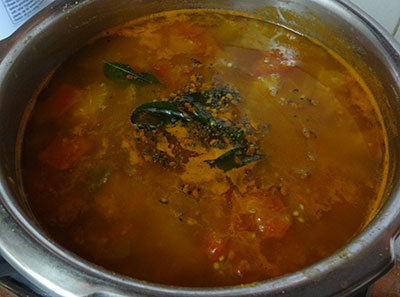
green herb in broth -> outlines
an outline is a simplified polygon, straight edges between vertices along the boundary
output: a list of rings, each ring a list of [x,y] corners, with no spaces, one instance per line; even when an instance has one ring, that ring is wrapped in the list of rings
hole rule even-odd
[[[141,128],[154,129],[161,126],[166,124],[173,123],[178,120],[182,120],[185,119],[185,115],[176,106],[171,103],[162,101],[156,101],[144,103],[135,109],[131,116],[131,122]]]
[[[157,84],[161,83],[154,77],[154,75],[149,72],[145,72],[137,73],[128,65],[117,62],[106,62],[103,66],[103,70],[106,77],[113,80],[121,82],[134,82],[136,81],[149,83],[153,84]]]
[[[208,160],[204,161],[212,166],[216,166],[222,170],[227,171],[235,168],[239,168],[248,164],[249,163],[261,160],[264,156],[256,154],[250,155],[246,155],[246,148],[234,148],[225,153],[214,160]]]

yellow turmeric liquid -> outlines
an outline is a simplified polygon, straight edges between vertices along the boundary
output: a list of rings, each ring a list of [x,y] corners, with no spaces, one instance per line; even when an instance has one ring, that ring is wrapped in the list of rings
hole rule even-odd
[[[38,221],[49,235],[67,249],[86,259],[113,271],[141,280],[180,286],[212,286],[235,285],[264,280],[298,270],[331,254],[354,237],[370,217],[384,177],[385,143],[383,128],[370,95],[352,71],[322,47],[307,38],[285,29],[248,16],[226,12],[202,10],[171,12],[140,19],[106,32],[78,52],[60,67],[38,98],[25,132],[22,150],[22,174],[27,198]],[[130,117],[144,102],[160,101],[177,106],[186,118],[160,123],[156,128],[142,127]],[[120,81],[105,76],[103,64],[116,62],[129,66],[137,73],[150,72],[160,84],[139,81],[129,73]],[[229,160],[228,168],[221,165],[222,155],[239,147],[242,153]],[[196,93],[206,98],[202,103],[193,103],[186,97]],[[198,107],[205,111],[206,119],[199,117]],[[235,131],[233,136],[225,131]]]

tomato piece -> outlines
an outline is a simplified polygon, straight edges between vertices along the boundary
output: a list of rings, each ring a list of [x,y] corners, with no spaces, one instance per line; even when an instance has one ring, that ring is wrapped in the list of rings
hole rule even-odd
[[[163,59],[170,60],[179,55],[187,55],[203,57],[214,53],[217,47],[215,41],[212,37],[210,31],[204,28],[190,24],[186,22],[182,22],[169,26],[169,34],[161,35],[157,33],[153,34],[146,34],[145,31],[141,42],[152,51],[155,51],[158,58]]]
[[[160,74],[161,78],[161,80],[164,80],[168,78],[169,74],[173,68],[172,63],[169,61],[165,60],[161,60],[154,65],[154,69]]]
[[[234,230],[239,231],[250,231],[255,229],[254,226],[255,226],[254,221],[254,215],[249,213],[238,213],[234,218]]]
[[[38,108],[42,111],[38,113],[40,117],[38,118],[39,122],[49,121],[57,119],[66,114],[77,101],[79,94],[79,90],[72,86],[67,84],[64,84],[52,94],[52,96],[42,103]]]
[[[264,220],[260,218],[257,218],[261,220],[260,221],[258,226],[259,226],[260,231],[265,233],[270,237],[282,237],[286,232],[290,226],[291,224],[290,219],[287,217],[274,217],[272,218],[268,218]]]
[[[174,90],[175,89],[176,81],[173,77],[173,71],[172,73],[173,68],[172,63],[166,60],[161,60],[154,65],[154,69],[158,72],[158,77],[161,83],[165,86],[170,90]]]
[[[280,196],[274,195],[269,191],[259,190],[259,191],[248,193],[232,202],[233,208],[232,220],[231,221],[232,229],[236,232],[245,231],[256,232],[265,237],[281,237],[284,235],[291,225],[291,221],[289,213]]]
[[[291,221],[289,213],[282,200],[280,196],[272,195],[268,191],[266,196],[266,192],[261,191],[254,193],[254,196],[258,198],[259,207],[256,212],[256,223],[259,231],[268,237],[281,237],[284,235],[291,225]]]
[[[76,136],[71,138],[57,138],[52,141],[43,151],[39,153],[38,159],[42,161],[48,165],[58,170],[64,170],[70,168],[74,163],[78,161],[81,156],[88,152],[91,146],[89,141],[83,137],[78,137]]]
[[[187,65],[177,65],[173,66],[171,62],[167,60],[161,60],[155,64],[154,67],[158,74],[157,76],[162,84],[167,87],[170,91],[174,91],[184,87],[188,82],[192,73],[194,68]]]
[[[186,75],[192,73],[192,72],[194,68],[194,67],[187,65],[182,65],[181,71],[179,72],[183,75]]]
[[[213,261],[217,261],[223,254],[226,250],[227,241],[220,235],[214,232],[213,233],[206,237],[206,240],[207,252],[209,256]]]
[[[251,268],[249,262],[245,260],[241,260],[234,268],[234,271],[236,275],[242,278],[245,277],[248,272]]]
[[[186,42],[185,52],[183,53],[205,56],[209,55],[216,51],[216,46],[215,41],[211,37],[206,28],[204,28],[186,23],[180,23],[175,26],[174,30],[176,30],[177,36],[182,37]]]

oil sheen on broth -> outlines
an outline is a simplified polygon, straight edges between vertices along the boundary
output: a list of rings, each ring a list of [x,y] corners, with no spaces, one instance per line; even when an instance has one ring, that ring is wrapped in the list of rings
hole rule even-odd
[[[385,177],[386,151],[385,133],[370,93],[355,73],[338,57],[310,39],[278,26],[248,16],[229,12],[201,10],[170,12],[136,20],[126,25],[107,31],[79,51],[57,70],[37,99],[24,133],[21,161],[22,175],[26,194],[35,217],[48,234],[64,247],[84,258],[113,271],[138,279],[165,284],[187,286],[211,286],[234,285],[264,280],[298,270],[329,255],[351,240],[369,220],[379,202],[380,189]]]

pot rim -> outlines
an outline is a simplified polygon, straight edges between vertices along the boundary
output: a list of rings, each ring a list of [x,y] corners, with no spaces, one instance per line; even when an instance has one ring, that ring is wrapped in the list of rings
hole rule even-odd
[[[323,279],[331,278],[337,279],[337,272],[343,272],[343,267],[354,265],[365,265],[372,260],[376,262],[375,269],[379,267],[380,271],[375,271],[359,282],[339,284],[337,289],[343,289],[341,293],[351,292],[372,281],[385,270],[389,269],[393,261],[393,240],[398,234],[400,227],[400,201],[399,186],[396,181],[391,196],[382,208],[364,230],[348,244],[338,251],[316,263],[299,271],[252,285],[213,288],[181,287],[156,284],[128,278],[97,266],[73,254],[50,240],[27,219],[19,207],[13,204],[10,198],[11,192],[1,183],[0,188],[0,235],[0,253],[20,272],[30,280],[44,289],[60,296],[76,296],[63,289],[61,285],[53,284],[46,280],[19,260],[19,256],[15,253],[11,252],[13,244],[4,239],[4,235],[14,236],[27,245],[30,252],[51,258],[53,263],[59,261],[70,266],[74,271],[74,277],[80,277],[83,283],[92,282],[90,286],[86,287],[87,292],[94,293],[103,292],[121,294],[132,293],[161,295],[168,296],[253,296],[271,293],[271,296],[279,290],[281,295],[303,289],[308,286],[314,286],[318,288]],[[382,45],[388,54],[389,64],[393,66],[392,73],[400,86],[400,45],[375,21],[355,5],[344,0],[309,0],[313,2],[322,2],[354,16],[369,30]],[[42,21],[55,12],[60,14],[60,7],[66,3],[62,0],[57,0],[43,11],[36,15],[8,38],[2,41],[4,57],[11,51],[14,45],[38,27]],[[87,4],[91,0],[82,0],[74,9]],[[369,249],[372,255],[359,255]]]

